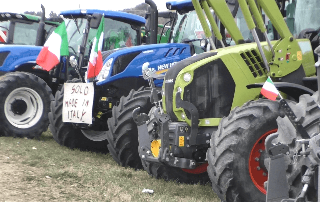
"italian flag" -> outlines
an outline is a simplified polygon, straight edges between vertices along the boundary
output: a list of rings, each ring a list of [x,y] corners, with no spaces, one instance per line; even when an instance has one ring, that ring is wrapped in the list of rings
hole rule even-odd
[[[65,22],[62,22],[52,33],[45,43],[36,60],[37,64],[43,68],[45,70],[49,71],[55,67],[60,61],[60,56],[65,56],[69,55],[68,44],[68,39],[66,29]]]
[[[261,94],[267,98],[271,100],[275,101],[277,97],[279,94],[279,92],[272,81],[270,77],[268,77],[268,78],[264,84],[261,90]]]
[[[94,77],[98,75],[102,68],[103,64],[102,56],[101,52],[103,43],[104,31],[104,17],[102,17],[100,24],[98,28],[97,33],[95,37],[93,42],[93,46],[91,50],[88,67],[87,75],[87,79],[93,78]]]

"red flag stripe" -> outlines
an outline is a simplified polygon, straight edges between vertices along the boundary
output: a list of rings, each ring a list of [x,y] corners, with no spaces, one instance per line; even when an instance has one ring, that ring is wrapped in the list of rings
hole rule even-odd
[[[266,90],[267,89],[262,88],[261,90],[261,94],[267,98],[271,100],[275,101],[278,95],[279,94],[274,93],[274,92]]]
[[[60,61],[59,60],[56,55],[49,51],[48,48],[49,47],[43,47],[41,51],[38,56],[37,61],[36,59],[37,64],[41,66],[44,69],[48,71],[50,71],[55,65],[59,64]],[[51,66],[52,68],[50,68]]]

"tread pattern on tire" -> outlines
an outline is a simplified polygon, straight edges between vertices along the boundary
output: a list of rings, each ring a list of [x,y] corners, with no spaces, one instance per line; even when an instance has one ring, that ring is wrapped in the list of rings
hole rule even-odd
[[[256,101],[249,101],[241,107],[237,107],[231,111],[229,116],[222,119],[216,132],[212,136],[207,154],[209,164],[208,169],[208,173],[212,183],[213,190],[223,202],[240,201],[265,201],[265,195],[260,192],[251,181],[248,169],[248,160],[248,156],[239,156],[239,153],[244,154],[243,150],[250,154],[253,144],[251,145],[244,143],[252,141],[249,138],[254,136],[252,134],[260,130],[270,130],[277,127],[277,118],[285,115],[278,109],[279,103],[268,100],[260,99]],[[310,129],[319,131],[319,125],[316,130],[313,124],[317,120],[319,123],[320,111],[313,99],[308,95],[302,95],[299,99],[299,103],[295,104],[291,102],[289,104],[293,110],[305,110],[309,116],[306,120],[305,115],[301,118],[302,124],[309,132]],[[287,175],[287,177],[293,176],[290,187],[290,197],[295,197],[301,190],[299,186],[299,180],[297,180],[294,171],[290,171]],[[241,168],[240,164],[246,165]],[[295,168],[289,170],[295,170]]]
[[[54,99],[50,87],[46,83],[46,82],[39,77],[31,73],[23,72],[11,72],[13,73],[8,73],[0,77],[0,98],[4,99],[0,101],[0,110],[3,115],[4,116],[0,116],[0,124],[1,122],[0,131],[0,135],[8,136],[21,137],[25,137],[30,138],[39,137],[42,133],[48,129],[49,122],[48,118],[48,114],[50,110],[50,102]],[[37,124],[29,128],[20,129],[13,126],[9,123],[4,115],[4,108],[3,110],[5,99],[9,93],[13,90],[19,87],[27,87],[34,90],[39,94],[43,101],[43,105],[44,109],[42,116]]]
[[[132,116],[132,112],[135,108],[140,107],[140,113],[148,113],[153,105],[150,102],[151,89],[147,87],[141,87],[136,91],[132,89],[126,97],[122,96],[118,105],[113,107],[112,112],[112,117],[108,119],[108,126],[109,130],[107,131],[108,147],[110,153],[115,161],[120,165],[124,167],[131,167],[137,169],[141,169],[142,167],[141,162],[138,151],[138,132],[136,124],[133,120]]]
[[[208,173],[212,183],[212,188],[222,201],[260,201],[265,200],[265,195],[258,190],[252,182],[250,176],[249,177],[246,182],[239,183],[239,176],[237,176],[237,169],[245,169],[236,167],[238,165],[236,161],[242,162],[247,170],[241,173],[247,173],[247,179],[249,174],[248,167],[248,160],[243,158],[249,158],[249,156],[239,156],[239,153],[244,153],[248,146],[245,142],[249,142],[249,138],[250,132],[259,130],[260,127],[269,124],[269,130],[276,128],[276,119],[279,115],[278,106],[278,102],[274,102],[261,99],[256,101],[250,101],[246,103],[241,107],[237,107],[230,112],[229,116],[222,119],[216,132],[212,136],[207,154],[209,164],[208,169]],[[250,154],[251,148],[246,152]],[[259,137],[253,141],[255,142]],[[249,183],[245,185],[244,183]]]

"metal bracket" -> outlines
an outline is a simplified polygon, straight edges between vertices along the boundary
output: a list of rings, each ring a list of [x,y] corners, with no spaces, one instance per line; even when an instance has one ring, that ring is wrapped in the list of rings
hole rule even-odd
[[[198,131],[199,118],[199,114],[197,109],[192,103],[185,101],[184,102],[181,98],[181,92],[177,92],[176,95],[176,107],[178,108],[182,108],[190,112],[191,116],[191,127],[190,138],[190,142],[189,140],[190,145],[195,145],[197,144],[196,140]]]
[[[308,139],[310,138],[309,135],[303,127],[299,121],[297,121],[297,117],[294,113],[289,105],[285,99],[281,99],[280,102],[280,108],[283,109],[284,112],[287,117],[288,117],[290,121],[296,129],[299,134],[300,134],[303,139]]]

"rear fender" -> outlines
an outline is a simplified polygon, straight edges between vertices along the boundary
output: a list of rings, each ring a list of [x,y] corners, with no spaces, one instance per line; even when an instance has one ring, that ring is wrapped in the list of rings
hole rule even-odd
[[[300,95],[305,94],[313,95],[314,91],[304,86],[298,84],[286,82],[274,82],[274,84],[279,91],[284,93],[298,101],[300,96]],[[256,88],[262,88],[262,87],[264,83],[257,83],[255,84],[251,84],[247,85],[248,90],[249,89]]]

